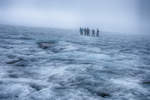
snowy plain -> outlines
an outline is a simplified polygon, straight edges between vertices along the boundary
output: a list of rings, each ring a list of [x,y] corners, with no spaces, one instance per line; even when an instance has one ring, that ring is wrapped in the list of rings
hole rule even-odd
[[[39,28],[22,27],[20,26],[14,26],[0,25],[0,100],[150,100],[150,40],[144,37],[133,37],[127,36],[117,35],[106,33],[101,34],[100,37],[92,37],[80,36],[78,32],[69,30]],[[43,48],[43,43],[47,47]]]

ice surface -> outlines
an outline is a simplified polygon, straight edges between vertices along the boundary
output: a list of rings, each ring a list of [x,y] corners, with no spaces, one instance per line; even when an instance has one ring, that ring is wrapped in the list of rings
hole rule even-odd
[[[64,30],[51,29],[31,28],[23,27],[7,26],[1,25],[0,28],[0,100],[150,100],[150,86],[149,82],[150,76],[150,39],[144,39],[127,36],[117,36],[105,33],[102,34],[99,38],[93,37],[88,37],[80,36],[77,32]],[[43,43],[41,47],[38,43]],[[46,46],[46,48],[42,47]]]

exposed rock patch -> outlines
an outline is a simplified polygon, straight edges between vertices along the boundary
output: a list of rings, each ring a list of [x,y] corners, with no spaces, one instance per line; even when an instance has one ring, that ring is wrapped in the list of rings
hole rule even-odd
[[[5,63],[9,64],[13,64],[17,66],[27,66],[27,60],[26,60],[22,58],[18,58],[11,60]]]
[[[17,64],[15,63],[19,62],[23,60],[22,58],[17,58],[19,59],[15,59],[11,61],[5,62],[8,64]]]
[[[43,49],[47,49],[51,47],[55,42],[39,42],[37,43],[39,47]]]
[[[44,86],[36,84],[32,84],[34,83],[30,84],[30,87],[36,90],[36,91],[40,91]]]
[[[102,98],[110,97],[110,94],[109,93],[101,92],[96,92],[96,95],[99,96],[104,97]]]
[[[150,81],[145,81],[141,83],[145,84],[149,84],[150,86]]]

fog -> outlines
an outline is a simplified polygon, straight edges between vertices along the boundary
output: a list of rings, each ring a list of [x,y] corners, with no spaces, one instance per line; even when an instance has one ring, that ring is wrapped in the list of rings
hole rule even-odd
[[[141,32],[141,30],[143,30],[150,25],[144,26],[143,25],[143,24],[147,23],[149,19],[150,18],[147,18],[143,17],[148,15],[142,15],[143,11],[148,12],[149,8],[145,8],[144,4],[145,5],[150,1],[138,0],[0,0],[0,24],[22,25],[26,26],[51,27],[57,28],[72,29],[76,29],[80,27],[81,26],[85,27],[98,28],[102,29],[103,31],[120,32],[125,33],[123,32],[130,33]],[[143,28],[141,28],[141,24],[142,24]]]
[[[139,5],[139,13],[140,17],[139,15],[139,20],[140,24],[139,22],[140,28],[140,32],[143,33],[150,33],[150,27],[149,29],[150,25],[150,5],[149,7],[150,3],[150,0],[140,0]]]

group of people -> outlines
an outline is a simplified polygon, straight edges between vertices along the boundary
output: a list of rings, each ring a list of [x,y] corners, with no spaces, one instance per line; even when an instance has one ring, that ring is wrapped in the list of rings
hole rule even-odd
[[[90,36],[99,37],[99,33],[100,33],[99,29],[95,30],[94,29],[90,30],[89,28],[81,28],[80,26],[80,35]]]

